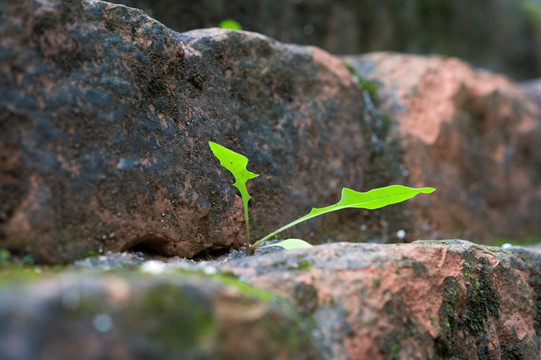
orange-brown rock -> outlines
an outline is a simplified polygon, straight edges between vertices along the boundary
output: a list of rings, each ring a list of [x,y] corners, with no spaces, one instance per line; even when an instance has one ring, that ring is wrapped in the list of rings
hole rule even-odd
[[[416,213],[419,218],[413,238],[463,237],[480,240],[497,237],[522,237],[541,234],[541,151],[540,108],[519,86],[503,76],[476,69],[457,59],[433,56],[427,57],[387,53],[375,53],[362,56],[345,58],[361,76],[378,84],[377,100],[396,123],[389,136],[400,144],[409,186],[428,185],[439,189],[433,196],[415,199]]]
[[[274,254],[232,261],[222,266],[222,270],[230,271],[252,285],[290,299],[301,313],[314,319],[331,345],[334,359],[537,359],[540,355],[541,256],[538,252],[513,247],[509,252],[493,247],[482,247],[466,241],[450,240],[446,241],[419,241],[409,244],[386,245],[335,243],[300,251],[284,251]]]
[[[12,276],[0,263],[0,358],[12,360],[76,358],[83,359],[109,358],[122,359],[323,359],[327,360],[458,359],[540,359],[541,352],[541,252],[522,248],[484,247],[462,240],[420,241],[409,244],[391,245],[338,243],[317,246],[313,248],[247,257],[231,256],[228,261],[200,262],[172,261],[166,264],[153,261],[103,274],[99,272],[99,263],[109,266],[122,260],[121,256],[103,255],[94,271],[69,271],[36,280],[30,269]],[[26,281],[17,283],[22,274]]]

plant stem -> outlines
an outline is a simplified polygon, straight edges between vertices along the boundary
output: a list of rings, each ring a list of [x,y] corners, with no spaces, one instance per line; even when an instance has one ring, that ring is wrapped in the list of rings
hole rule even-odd
[[[244,198],[243,200],[243,204],[245,217],[246,235],[246,249],[248,253],[251,249],[250,232],[249,220],[248,207],[248,201],[244,201]]]
[[[297,224],[314,217],[321,215],[319,214],[312,216],[309,217],[308,215],[294,221],[278,229],[267,235],[253,244],[252,247],[255,248],[260,244],[265,241],[270,239],[274,236],[283,231]]]

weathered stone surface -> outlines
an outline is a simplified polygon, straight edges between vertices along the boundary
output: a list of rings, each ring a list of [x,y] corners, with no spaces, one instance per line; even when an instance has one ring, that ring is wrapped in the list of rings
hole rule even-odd
[[[458,59],[435,57],[421,57],[388,53],[375,53],[362,56],[345,58],[362,77],[380,84],[377,94],[382,110],[387,112],[396,123],[389,137],[399,143],[408,177],[407,185],[429,185],[438,189],[433,195],[412,200],[420,220],[415,227],[414,239],[461,237],[480,240],[497,237],[514,238],[541,235],[541,150],[540,109],[519,86],[502,76],[474,69]]]
[[[168,263],[145,262],[141,269],[156,275],[124,270],[106,274],[96,272],[85,274],[72,272],[49,275],[44,279],[12,282],[18,278],[0,267],[0,358],[9,360],[77,357],[83,359],[107,358],[130,359],[154,358],[177,359],[374,359],[538,359],[541,355],[541,253],[523,248],[502,249],[494,247],[484,247],[462,240],[420,241],[411,244],[391,245],[336,243],[300,250],[211,262],[172,261]],[[115,263],[120,256],[109,256]]]
[[[539,45],[541,41],[541,3],[530,0],[497,0],[474,2],[435,0],[382,1],[364,0],[351,1],[347,0],[260,0],[254,1],[236,0],[114,0],[147,11],[151,16],[177,31],[187,31],[192,29],[217,26],[224,19],[233,18],[241,23],[245,30],[256,31],[285,42],[315,45],[335,54],[354,54],[385,50],[413,53],[434,53],[463,58],[477,65],[521,79],[527,79],[541,76],[541,51]]]
[[[313,325],[302,319],[287,302],[228,277],[209,278],[203,276],[180,274],[150,277],[120,272],[116,275],[67,273],[22,285],[3,285],[0,289],[0,356],[3,360],[51,359],[237,359],[329,359],[328,351]]]
[[[284,251],[271,255],[241,259],[225,264],[221,269],[232,272],[251,284],[289,299],[296,304],[300,313],[313,318],[331,345],[334,359],[537,359],[541,354],[539,303],[541,255],[532,251],[516,248],[509,252],[493,247],[481,247],[466,241],[452,240],[448,241],[420,241],[409,244],[389,245],[335,243],[301,251]]]
[[[536,80],[531,80],[520,84],[521,88],[530,96],[532,100],[538,104],[541,108],[541,79],[534,79]]]
[[[198,253],[240,246],[244,241],[242,207],[229,175],[212,155],[207,143],[211,139],[250,157],[249,169],[262,175],[250,183],[256,236],[260,235],[308,212],[311,207],[336,201],[342,186],[362,189],[367,153],[360,122],[362,118],[358,87],[339,60],[316,48],[285,45],[258,34],[211,29],[178,34],[145,15],[142,11],[99,1],[3,1],[0,14],[0,246],[16,252],[27,252],[42,262],[68,261],[102,249],[116,251],[137,245],[159,254],[192,257]],[[297,236],[313,239],[320,228],[317,220],[295,229]],[[343,218],[341,225],[346,226],[349,218]]]

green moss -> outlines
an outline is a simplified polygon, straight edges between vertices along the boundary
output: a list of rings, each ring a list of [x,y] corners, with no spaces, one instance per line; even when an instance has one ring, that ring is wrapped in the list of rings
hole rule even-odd
[[[272,294],[241,281],[236,278],[229,275],[219,274],[215,275],[212,275],[211,278],[225,285],[233,286],[243,294],[249,297],[253,297],[263,301],[268,302],[276,299],[276,297]]]
[[[463,265],[463,272],[465,277],[468,281],[467,290],[467,298],[466,309],[462,316],[462,318],[467,330],[473,335],[478,335],[484,332],[486,327],[486,320],[490,317],[499,317],[499,303],[500,299],[499,294],[493,285],[492,278],[492,267],[487,257],[482,257],[475,259],[470,253],[466,253],[466,260]]]
[[[430,319],[431,325],[433,328],[437,328],[439,320],[439,318],[435,316],[430,316]]]
[[[400,351],[402,347],[400,343],[402,339],[402,338],[401,334],[393,333],[391,336],[387,337],[388,347],[385,354],[386,358],[394,360],[400,358]]]
[[[82,258],[95,257],[101,255],[99,251],[100,250],[94,249],[90,249],[85,251],[82,253]]]
[[[181,349],[187,353],[195,354],[204,351],[208,342],[213,340],[217,332],[217,326],[212,303],[209,299],[194,286],[179,286],[175,284],[162,283],[154,286],[146,291],[137,303],[133,305],[132,316],[126,319],[127,325],[137,332],[139,328],[144,331],[148,338],[161,347],[161,351],[167,355],[177,353]]]
[[[461,292],[460,284],[457,280],[451,277],[447,277],[444,281],[444,293],[442,305],[440,309],[440,326],[442,330],[443,336],[446,340],[449,340],[456,334],[458,326],[458,319],[457,308]],[[441,355],[445,356],[450,355],[449,348]]]
[[[7,285],[24,283],[36,280],[46,276],[58,273],[65,268],[61,267],[48,267],[24,265],[5,263],[0,265],[0,286]]]
[[[466,281],[466,289],[462,288],[457,279],[449,277],[444,280],[445,288],[442,306],[440,310],[440,319],[441,335],[435,342],[435,352],[439,358],[455,357],[460,358],[467,357],[466,353],[471,346],[464,340],[463,333],[467,332],[476,344],[479,357],[488,356],[493,356],[488,349],[489,334],[487,328],[487,322],[489,318],[499,318],[500,297],[492,281],[492,267],[487,257],[475,258],[471,252],[464,252],[465,260],[463,264],[463,275]]]
[[[416,243],[421,246],[448,246],[453,244],[449,241],[443,240],[423,240]]]
[[[477,278],[473,275],[472,271],[471,266],[468,262],[464,262],[463,267],[463,274],[465,278],[471,282],[477,283]]]
[[[4,264],[8,264],[11,257],[11,253],[7,250],[3,249],[0,249],[0,266],[2,266]]]
[[[317,289],[315,286],[301,282],[294,287],[293,292],[293,298],[299,313],[303,316],[311,315],[317,310],[319,305],[318,300],[318,294]]]
[[[245,282],[241,281],[231,272],[227,272],[209,275],[202,270],[184,269],[178,269],[173,273],[177,275],[188,276],[211,279],[223,285],[235,287],[241,293],[249,297],[256,298],[265,302],[276,300],[276,296],[270,293],[255,287]],[[140,272],[141,275],[147,275],[152,277],[155,275],[152,275]],[[123,271],[121,268],[119,271]]]
[[[374,102],[377,98],[377,93],[379,89],[379,85],[376,82],[368,80],[364,78],[349,64],[345,62],[343,62],[344,65],[349,71],[354,80],[365,90],[366,90]]]

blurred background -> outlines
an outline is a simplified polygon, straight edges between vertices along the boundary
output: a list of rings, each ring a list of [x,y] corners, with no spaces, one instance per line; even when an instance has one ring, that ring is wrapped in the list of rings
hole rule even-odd
[[[383,50],[419,54],[438,54],[458,57],[476,66],[507,75],[518,81],[541,77],[541,0],[477,0],[473,1],[431,0],[197,0],[116,0],[115,2],[139,8],[175,31],[182,32],[194,29],[218,26],[224,19],[233,19],[242,25],[243,30],[259,32],[284,42],[318,46],[334,54],[356,54]]]

